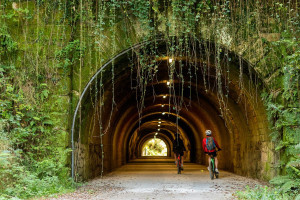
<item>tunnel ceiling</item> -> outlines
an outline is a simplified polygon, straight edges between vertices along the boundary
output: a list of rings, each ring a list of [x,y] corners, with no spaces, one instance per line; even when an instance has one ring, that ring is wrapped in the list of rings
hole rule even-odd
[[[167,56],[166,44],[161,43],[157,49],[157,56],[146,55],[151,59],[145,61],[156,62],[144,68],[139,61],[148,53],[133,49],[130,53],[121,54],[114,59],[113,63],[109,63],[96,74],[83,95],[81,112],[84,117],[78,124],[86,128],[77,131],[76,139],[80,135],[82,143],[97,149],[103,145],[103,155],[110,154],[105,160],[105,170],[109,171],[141,156],[141,148],[144,142],[158,133],[158,137],[164,140],[168,147],[172,149],[172,141],[177,137],[177,133],[182,135],[188,154],[187,161],[204,164],[206,160],[201,149],[201,144],[206,129],[212,130],[213,134],[224,150],[223,154],[232,159],[220,161],[222,168],[242,174],[246,174],[251,172],[246,166],[240,166],[236,162],[238,151],[246,153],[253,148],[260,148],[257,143],[258,130],[254,130],[254,125],[261,116],[263,109],[256,97],[260,89],[252,83],[259,80],[247,63],[239,57],[229,52],[226,56],[221,54],[219,63],[215,62],[213,43],[199,43],[199,47],[191,57],[173,56]],[[244,144],[253,142],[253,146],[247,146],[236,145],[236,140],[243,140]],[[211,52],[204,52],[200,46],[205,44],[211,46]],[[242,158],[246,159],[261,159],[261,154]],[[265,134],[266,130],[259,130]],[[112,78],[112,68],[114,73]]]

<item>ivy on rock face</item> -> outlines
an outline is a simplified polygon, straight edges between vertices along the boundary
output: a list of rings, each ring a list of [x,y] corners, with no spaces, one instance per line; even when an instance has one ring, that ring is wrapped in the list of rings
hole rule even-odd
[[[0,179],[2,180],[0,184],[1,197],[5,199],[12,197],[17,197],[22,199],[26,199],[35,196],[45,195],[60,192],[63,187],[66,190],[72,189],[72,182],[69,177],[69,169],[65,166],[63,158],[57,155],[67,154],[69,150],[61,149],[57,149],[57,138],[53,129],[57,121],[53,119],[53,113],[47,111],[42,109],[37,105],[29,103],[24,97],[22,89],[17,86],[12,84],[17,71],[14,66],[6,66],[0,65],[0,123],[0,140],[1,144],[0,153]],[[46,102],[50,94],[46,84],[40,84],[35,91],[35,100],[41,103]],[[26,192],[23,191],[25,186]]]
[[[299,159],[300,151],[300,135],[299,137],[300,129],[300,107],[299,96],[300,58],[299,41],[287,38],[283,38],[277,42],[273,42],[273,45],[279,47],[278,50],[279,61],[281,66],[282,80],[282,89],[280,94],[276,98],[273,93],[269,94],[265,93],[263,95],[267,109],[272,131],[272,139],[277,143],[276,149],[281,155],[281,160],[279,168],[282,175],[271,180],[271,183],[280,187],[283,192],[295,192],[299,191],[300,185],[299,181],[300,177],[300,157]]]

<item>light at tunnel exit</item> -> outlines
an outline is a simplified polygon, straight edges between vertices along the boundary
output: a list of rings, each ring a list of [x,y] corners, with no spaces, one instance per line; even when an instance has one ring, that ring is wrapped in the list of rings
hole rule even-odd
[[[164,141],[160,139],[156,138],[157,139],[151,139],[145,142],[142,149],[142,156],[167,156],[167,147]]]

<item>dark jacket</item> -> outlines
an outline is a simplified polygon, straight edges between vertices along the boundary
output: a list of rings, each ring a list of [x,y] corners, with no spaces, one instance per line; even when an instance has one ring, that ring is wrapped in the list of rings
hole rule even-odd
[[[183,153],[181,152],[186,151],[186,149],[184,145],[182,140],[179,138],[178,137],[178,142],[176,137],[175,140],[173,142],[173,152],[178,153]]]

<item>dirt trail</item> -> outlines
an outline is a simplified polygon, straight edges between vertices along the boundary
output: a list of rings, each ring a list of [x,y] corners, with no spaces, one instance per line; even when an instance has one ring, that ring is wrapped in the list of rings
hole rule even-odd
[[[235,191],[244,189],[248,185],[251,187],[261,183],[260,182],[224,171],[220,171],[220,179],[210,180],[208,171],[205,166],[193,164],[186,164],[183,173],[179,175],[176,172],[176,167],[174,164],[150,163],[136,163],[126,165],[111,173],[102,178],[98,178],[88,182],[88,183],[77,190],[73,193],[61,195],[57,198],[47,198],[50,199],[59,199],[68,200],[73,199],[110,200],[139,200],[143,199],[147,200],[158,199],[175,200],[179,199],[192,200],[207,200],[235,199],[232,195]]]

